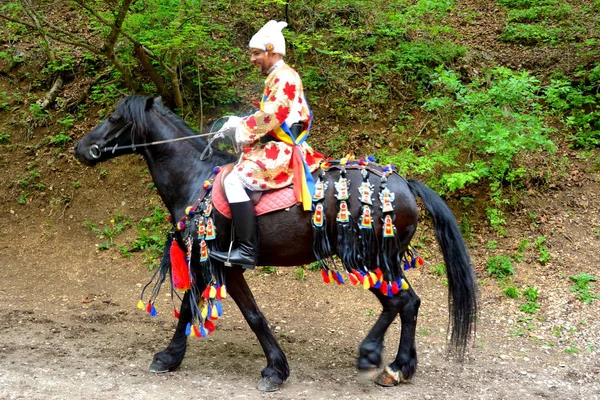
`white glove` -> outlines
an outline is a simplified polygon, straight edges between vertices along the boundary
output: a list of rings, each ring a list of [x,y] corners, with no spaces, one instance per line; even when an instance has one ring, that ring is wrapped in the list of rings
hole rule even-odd
[[[242,122],[242,118],[235,116],[229,116],[228,119],[223,125],[219,132],[230,131],[232,130],[234,132],[241,123]]]

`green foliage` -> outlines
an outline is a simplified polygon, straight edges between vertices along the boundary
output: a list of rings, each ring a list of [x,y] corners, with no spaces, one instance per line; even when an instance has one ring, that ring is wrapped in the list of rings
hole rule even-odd
[[[600,298],[600,295],[592,293],[590,285],[591,282],[596,282],[597,280],[594,276],[586,273],[581,273],[574,276],[569,277],[569,280],[575,283],[575,285],[571,286],[570,291],[577,293],[576,298],[582,301],[586,304],[592,304],[595,299]]]
[[[503,293],[506,297],[510,298],[515,299],[519,298],[520,296],[518,289],[515,286],[511,285],[509,286],[508,286],[503,289]]]
[[[563,116],[563,122],[576,133],[570,138],[574,147],[587,149],[600,146],[600,110],[598,106],[600,102],[600,63],[596,63],[589,71],[582,71],[578,73],[578,83],[574,84],[563,77],[553,79],[550,84],[545,90],[545,99],[547,103],[554,112]]]
[[[72,138],[65,134],[61,133],[57,135],[50,138],[50,143],[58,147],[63,147],[69,142],[73,139]]]
[[[150,270],[154,269],[158,265],[164,249],[165,233],[169,226],[164,210],[160,207],[154,207],[151,212],[150,216],[141,219],[136,225],[137,233],[137,237],[129,247],[125,247],[127,252],[144,252],[144,258],[143,262],[147,265]]]
[[[11,136],[9,133],[0,132],[0,144],[8,144]]]
[[[521,305],[520,308],[521,311],[530,314],[536,314],[538,310],[541,306],[537,301],[539,294],[538,289],[531,287],[524,290],[522,294],[527,301],[527,302]]]
[[[30,195],[30,190],[37,190],[41,191],[46,189],[46,185],[40,182],[39,183],[40,174],[36,169],[32,169],[28,171],[27,176],[18,180],[13,182],[18,186],[21,190],[18,200],[17,199],[18,204],[25,205]]]
[[[446,275],[446,267],[444,263],[441,263],[430,267],[429,270],[431,273],[439,277],[442,277]]]
[[[503,279],[511,275],[516,274],[512,266],[512,261],[513,261],[511,257],[501,255],[501,256],[492,257],[488,260],[487,265],[488,273],[492,276],[498,279]]]
[[[305,281],[307,276],[306,274],[306,270],[302,267],[297,267],[294,271],[295,274],[297,278],[298,279],[302,282],[304,282]]]
[[[580,33],[586,33],[578,26],[576,18],[573,16],[574,8],[567,4],[563,4],[557,0],[530,0],[526,1],[516,0],[497,0],[500,4],[509,9],[506,27],[501,37],[504,41],[528,45],[535,45],[539,43],[546,43],[553,44],[561,42],[574,40],[575,36]]]
[[[546,237],[544,236],[539,236],[536,240],[534,245],[537,250],[538,250],[539,254],[538,260],[542,265],[546,263],[550,260],[551,256],[551,255],[546,245]]]
[[[123,230],[131,225],[131,220],[120,213],[119,213],[108,222],[103,222],[100,227],[89,221],[85,222],[86,226],[93,232],[96,234],[97,238],[106,240],[106,241],[98,246],[98,250],[107,250],[115,245],[115,239]]]

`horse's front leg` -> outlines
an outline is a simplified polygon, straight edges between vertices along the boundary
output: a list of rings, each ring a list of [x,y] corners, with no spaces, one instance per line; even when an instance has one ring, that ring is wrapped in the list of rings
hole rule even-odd
[[[164,373],[175,370],[182,362],[185,355],[187,344],[186,325],[191,322],[192,316],[191,308],[189,302],[190,292],[188,289],[184,295],[180,310],[179,320],[174,334],[169,344],[166,349],[158,353],[156,353],[150,366],[150,371],[156,373]]]
[[[258,384],[258,389],[265,392],[276,391],[289,376],[289,367],[285,355],[277,343],[269,326],[266,319],[259,309],[243,275],[243,269],[236,267],[231,268],[227,268],[227,284],[228,292],[236,303],[250,327],[257,337],[262,347],[267,359],[267,366],[263,369],[261,374],[262,378]]]
[[[392,363],[387,366],[381,374],[376,378],[375,382],[383,386],[395,386],[401,382],[410,380],[416,372],[417,368],[417,355],[415,337],[418,312],[420,305],[420,299],[412,289],[401,292],[398,296],[401,300],[401,308],[399,313],[401,321],[401,331],[399,347],[396,357]]]

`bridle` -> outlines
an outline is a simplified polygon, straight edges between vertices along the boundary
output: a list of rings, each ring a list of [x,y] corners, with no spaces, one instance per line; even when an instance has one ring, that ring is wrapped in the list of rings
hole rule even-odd
[[[135,128],[136,126],[134,122],[129,122],[117,132],[111,135],[100,144],[94,144],[89,147],[89,155],[94,159],[98,159],[104,153],[110,152],[114,154],[118,148],[120,150],[131,149],[134,151],[139,147],[144,147],[197,138],[208,136],[213,136],[208,142],[206,147],[200,155],[200,160],[205,161],[213,155],[212,142],[219,138],[224,138],[223,132],[213,132],[211,127],[211,132],[203,134],[199,134],[177,138],[144,143],[135,144]],[[105,146],[116,139],[129,127],[131,127],[130,131],[131,137],[131,145],[125,145],[119,146],[117,143],[113,146]],[[221,119],[220,117],[218,120],[213,123],[212,128]]]

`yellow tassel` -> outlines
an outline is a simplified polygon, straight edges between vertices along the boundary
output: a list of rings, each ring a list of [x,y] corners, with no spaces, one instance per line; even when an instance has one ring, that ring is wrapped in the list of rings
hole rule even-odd
[[[145,310],[145,305],[143,301],[141,300],[139,300],[137,306],[137,308],[141,310]]]
[[[211,298],[215,298],[216,296],[216,290],[214,286],[212,286],[210,287],[209,296]]]
[[[220,288],[220,296],[223,300],[224,299],[227,297],[227,293],[225,285],[222,285]]]
[[[371,277],[373,282],[375,283],[379,280],[378,279],[375,273],[371,272],[369,272],[369,276]]]
[[[363,281],[363,288],[366,290],[370,289],[370,284],[369,280],[367,276],[366,275]]]
[[[330,283],[335,282],[333,275],[331,270],[329,270],[327,271],[329,279],[329,281],[332,282]]]
[[[212,307],[211,314],[211,318],[215,319],[218,318],[218,311],[216,305],[213,305]]]
[[[402,290],[408,290],[409,288],[409,286],[407,282],[405,282],[407,281],[403,279],[402,282]]]
[[[208,308],[206,305],[202,308],[201,315],[203,320],[205,320],[208,314]]]

